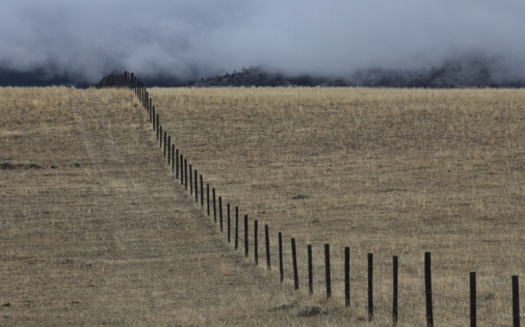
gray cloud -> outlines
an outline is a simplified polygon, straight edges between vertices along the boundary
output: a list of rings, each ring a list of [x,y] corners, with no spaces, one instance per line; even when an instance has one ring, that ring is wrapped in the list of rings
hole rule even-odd
[[[288,73],[303,74],[346,75],[356,70],[377,67],[388,69],[417,69],[439,64],[451,56],[474,53],[498,60],[498,70],[502,74],[521,76],[525,73],[525,44],[522,40],[525,22],[520,16],[525,12],[525,2],[510,0],[464,0],[460,1],[444,0],[353,0],[263,0],[227,0],[221,1],[205,0],[153,1],[119,0],[113,1],[20,0],[0,3],[0,64],[19,70],[25,70],[44,65],[52,65],[56,70],[85,78],[93,82],[112,70],[130,70],[142,75],[160,73],[188,78],[237,70],[243,67],[261,64]]]

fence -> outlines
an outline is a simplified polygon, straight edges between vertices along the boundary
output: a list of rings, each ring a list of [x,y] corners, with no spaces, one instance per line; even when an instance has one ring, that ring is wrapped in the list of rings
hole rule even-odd
[[[468,323],[472,327],[483,324],[493,326],[509,326],[520,327],[519,279],[517,275],[512,276],[510,283],[512,292],[508,307],[512,307],[512,312],[501,312],[480,304],[477,289],[476,272],[470,272],[468,281],[469,289],[468,299],[455,298],[432,291],[431,252],[424,253],[424,291],[399,285],[399,256],[393,256],[391,264],[392,270],[391,282],[379,282],[374,279],[374,258],[372,252],[367,255],[367,278],[361,278],[350,271],[350,247],[344,247],[344,266],[341,272],[331,265],[330,244],[324,244],[324,265],[314,265],[312,245],[308,244],[306,248],[307,256],[307,264],[301,267],[298,262],[296,239],[291,237],[289,245],[291,253],[285,250],[285,243],[282,232],[277,232],[279,277],[281,283],[285,282],[285,268],[291,269],[294,288],[300,289],[300,276],[307,276],[308,293],[314,294],[314,272],[320,271],[324,272],[323,284],[324,294],[327,298],[333,297],[332,287],[336,284],[341,286],[345,306],[349,307],[355,300],[365,304],[367,319],[372,322],[377,315],[388,316],[394,326],[404,317],[399,313],[404,304],[411,309],[412,315],[421,317],[429,327],[434,325],[435,312],[445,312],[449,315],[457,317],[454,321],[440,321],[440,323],[455,326],[464,326]],[[249,216],[239,217],[239,207],[235,205],[235,212],[233,216],[231,204],[226,202],[226,215],[223,209],[224,200],[209,183],[204,184],[204,177],[176,147],[167,131],[162,128],[160,117],[144,84],[132,73],[126,72],[120,76],[109,75],[101,80],[95,87],[121,87],[128,88],[135,94],[147,113],[160,148],[176,178],[195,201],[210,218],[213,214],[213,221],[218,224],[220,233],[226,233],[228,243],[232,243],[235,251],[242,247],[246,258],[250,258],[250,244],[253,244],[253,257],[255,265],[259,265],[259,248],[263,253],[267,270],[272,270],[272,266],[269,225],[265,224],[263,244],[259,245],[259,220],[253,220],[253,239],[250,243],[250,221]],[[450,303],[448,307],[436,305],[435,298]],[[391,289],[389,293],[376,289],[377,285]],[[356,289],[361,289],[365,296],[357,294]],[[483,309],[486,313],[482,319],[479,313]],[[417,301],[418,294],[424,301]],[[355,289],[351,293],[351,284]],[[292,262],[287,267],[285,262]],[[344,278],[335,278],[339,275]],[[243,226],[241,231],[239,223]],[[285,259],[287,253],[290,257]]]

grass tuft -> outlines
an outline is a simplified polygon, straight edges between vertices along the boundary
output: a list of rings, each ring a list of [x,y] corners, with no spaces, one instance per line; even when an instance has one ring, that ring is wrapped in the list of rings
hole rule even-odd
[[[0,170],[8,170],[17,169],[18,167],[18,165],[10,162],[1,162],[0,165]]]
[[[300,308],[298,311],[297,316],[302,317],[311,317],[319,315],[326,315],[330,312],[329,311],[318,306],[312,305],[308,305],[310,306],[305,306]]]
[[[308,199],[309,197],[308,195],[304,194],[297,194],[293,196],[292,199],[297,200]]]
[[[76,160],[73,160],[67,163],[67,165],[71,167],[81,167],[82,165],[82,163],[81,162]]]
[[[24,169],[41,169],[45,168],[45,166],[39,163],[33,162],[27,162],[29,163],[25,163],[23,166]]]

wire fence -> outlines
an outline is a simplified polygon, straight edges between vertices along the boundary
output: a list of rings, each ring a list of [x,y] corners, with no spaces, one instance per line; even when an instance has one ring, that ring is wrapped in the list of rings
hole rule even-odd
[[[320,253],[309,244],[304,248],[298,248],[296,239],[284,237],[282,232],[271,231],[270,226],[261,224],[242,212],[239,207],[227,202],[210,183],[205,183],[204,177],[178,149],[167,131],[162,128],[161,121],[146,87],[133,73],[126,72],[121,75],[110,74],[102,79],[96,86],[97,88],[112,87],[128,88],[135,94],[147,113],[159,146],[175,177],[205,213],[218,225],[219,232],[227,235],[226,241],[232,244],[234,251],[244,251],[245,258],[253,258],[255,265],[266,265],[266,270],[278,272],[280,282],[292,281],[295,289],[307,288],[310,294],[321,294],[328,298],[340,299],[343,306],[365,308],[369,321],[381,318],[391,322],[394,326],[400,322],[431,326],[435,324],[453,326],[510,326],[519,327],[522,316],[520,312],[519,279],[515,274],[509,282],[512,292],[503,305],[509,311],[502,311],[480,303],[475,272],[470,272],[468,279],[469,291],[463,299],[432,291],[432,276],[431,253],[425,252],[424,269],[424,289],[415,289],[400,283],[399,266],[399,258],[395,255],[390,262],[380,262],[381,267],[390,267],[391,278],[378,280],[374,276],[375,266],[373,253],[367,254],[365,271],[356,272],[351,263],[363,258],[350,258],[350,247],[345,247],[343,259],[333,260],[329,244],[325,244]]]

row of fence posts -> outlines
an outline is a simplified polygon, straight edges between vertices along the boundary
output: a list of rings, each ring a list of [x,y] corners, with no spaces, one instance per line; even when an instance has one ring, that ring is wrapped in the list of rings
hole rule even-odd
[[[162,128],[159,115],[152,104],[152,100],[144,84],[132,73],[125,72],[123,75],[115,76],[111,74],[101,80],[95,87],[125,87],[132,90],[147,112],[153,130],[165,157],[173,172],[185,190],[189,190],[191,196],[195,197],[195,202],[199,203],[200,192],[200,206],[204,211],[206,198],[206,212],[209,217],[213,214],[214,223],[219,223],[219,231],[223,233],[223,200],[221,196],[217,196],[215,188],[211,188],[212,195],[210,196],[210,184],[206,184],[206,197],[204,194],[204,182],[203,175],[198,172],[179,151],[172,142],[171,136]],[[424,262],[426,323],[428,327],[434,326],[434,319],[432,294],[431,261],[431,252],[425,252],[425,258]],[[233,242],[235,251],[239,248],[239,207],[235,206],[235,219],[232,223],[230,203],[226,203],[227,243]],[[393,256],[392,295],[392,322],[395,326],[399,320],[398,311],[399,289],[398,279],[398,256]],[[368,319],[371,322],[374,316],[373,254],[369,252],[368,257],[367,297]],[[512,278],[512,309],[513,327],[520,327],[519,279],[515,274]],[[470,272],[470,327],[476,327],[477,320],[476,272]],[[344,247],[344,296],[345,306],[350,306],[350,247]],[[330,298],[332,294],[331,281],[330,248],[329,244],[324,244],[326,297]],[[292,263],[294,288],[299,290],[299,284],[296,242],[295,238],[291,238]],[[313,295],[313,269],[312,246],[307,244],[308,264],[308,283],[309,293]],[[283,236],[280,231],[278,235],[279,267],[279,273],[281,284],[284,279]],[[265,245],[265,251],[267,270],[271,270],[270,245],[269,229],[268,225],[264,225]],[[244,215],[244,256],[249,258],[249,224],[248,215]],[[254,220],[254,256],[255,264],[259,265],[258,242],[258,220]],[[234,233],[232,238],[232,228]]]

